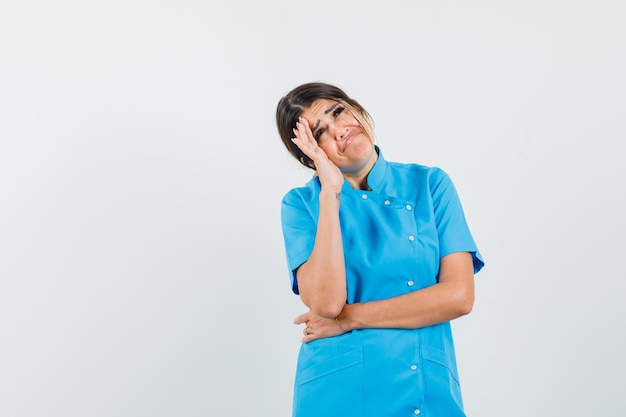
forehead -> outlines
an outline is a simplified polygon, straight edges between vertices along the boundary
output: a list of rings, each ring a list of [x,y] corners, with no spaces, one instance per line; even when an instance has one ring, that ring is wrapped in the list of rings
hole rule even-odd
[[[314,123],[318,120],[324,118],[326,111],[330,108],[339,103],[337,101],[329,99],[318,99],[311,104],[309,108],[302,113],[302,117],[306,118],[310,123]]]

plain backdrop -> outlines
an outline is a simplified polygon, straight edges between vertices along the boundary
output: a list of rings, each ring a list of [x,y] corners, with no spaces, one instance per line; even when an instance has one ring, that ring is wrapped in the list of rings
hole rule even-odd
[[[478,275],[474,313],[453,322],[462,387],[468,416],[482,417],[623,415],[625,407],[625,232],[626,3],[620,0],[570,1],[286,1],[3,1],[0,7],[0,416],[4,417],[289,416],[295,363],[302,330],[291,322],[304,309],[297,296],[291,294],[280,225],[280,199],[290,188],[302,185],[312,174],[289,157],[277,135],[274,119],[275,104],[291,88],[308,81],[326,81],[342,87],[373,115],[378,143],[388,160],[438,166],[449,172],[458,189],[471,228],[487,264]]]

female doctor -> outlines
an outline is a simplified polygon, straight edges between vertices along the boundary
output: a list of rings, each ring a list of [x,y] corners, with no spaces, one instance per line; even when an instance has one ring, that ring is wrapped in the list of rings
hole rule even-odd
[[[292,288],[310,310],[295,319],[295,323],[304,325],[304,335],[298,359],[293,404],[293,417],[417,416],[448,417],[464,416],[450,321],[471,312],[474,300],[474,275],[484,264],[468,228],[458,196],[448,175],[439,168],[386,161],[375,141],[370,116],[360,104],[337,87],[322,83],[308,83],[295,88],[279,101],[276,114],[277,126],[284,145],[296,159],[317,173],[308,183],[287,193],[282,202],[282,225]]]

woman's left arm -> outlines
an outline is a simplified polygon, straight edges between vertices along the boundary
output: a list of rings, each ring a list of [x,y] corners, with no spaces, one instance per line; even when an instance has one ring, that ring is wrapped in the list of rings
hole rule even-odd
[[[395,328],[414,329],[449,321],[470,313],[472,309],[474,300],[474,278],[472,258],[471,254],[467,252],[460,252],[450,254],[441,259],[439,279],[438,283],[414,292],[388,299],[370,302],[346,305],[338,319],[343,328],[347,330],[369,328]]]
[[[416,291],[387,299],[362,303],[346,304],[336,320],[332,320],[320,318],[311,313],[306,313],[296,318],[295,324],[307,323],[307,334],[303,339],[303,343],[320,338],[334,336],[355,329],[380,328],[390,328],[413,329],[437,324],[455,319],[471,312],[474,301],[474,268],[471,254],[467,252],[457,252],[444,256],[440,262],[439,280],[436,284]]]

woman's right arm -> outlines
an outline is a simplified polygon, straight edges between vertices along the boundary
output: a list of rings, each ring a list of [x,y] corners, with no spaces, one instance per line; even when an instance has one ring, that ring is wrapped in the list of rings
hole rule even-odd
[[[320,209],[317,230],[313,250],[308,260],[299,267],[296,273],[298,282],[298,287],[302,301],[316,314],[322,317],[333,318],[339,315],[346,301],[346,283],[345,266],[342,239],[340,228],[338,212],[340,203],[339,194],[322,190],[320,194]]]
[[[341,312],[347,298],[345,264],[339,217],[340,198],[344,180],[342,173],[327,157],[323,150],[317,146],[307,122],[303,120],[297,124],[298,128],[294,130],[295,137],[293,141],[303,152],[313,160],[322,187],[319,197],[319,215],[314,246],[310,257],[298,269],[296,273],[299,292],[303,303],[309,307],[313,313],[326,318],[334,318]]]

